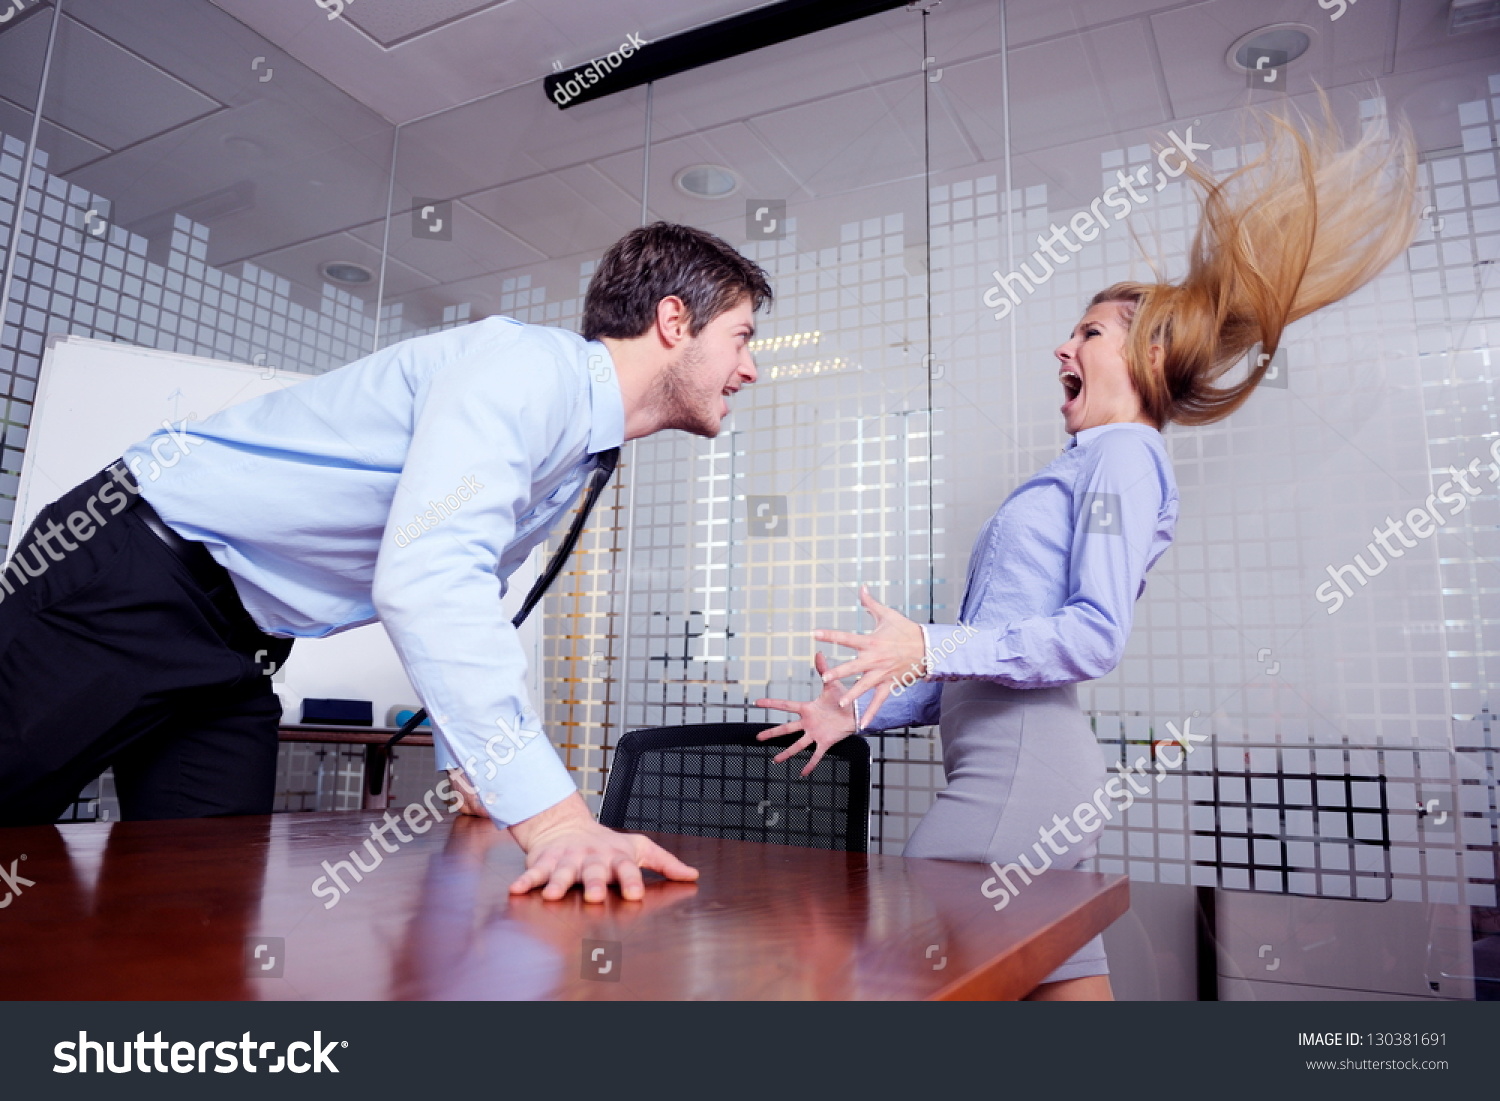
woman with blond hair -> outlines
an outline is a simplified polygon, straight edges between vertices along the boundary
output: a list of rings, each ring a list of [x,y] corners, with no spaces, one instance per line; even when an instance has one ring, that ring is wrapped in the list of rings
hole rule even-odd
[[[1056,349],[1069,444],[1059,457],[1011,493],[981,531],[973,549],[958,625],[919,625],[860,592],[878,624],[869,635],[823,630],[814,637],[858,652],[833,669],[819,652],[814,663],[826,687],[813,702],[760,699],[756,705],[794,713],[796,718],[759,736],[802,733],[777,761],[813,747],[808,775],[831,745],[854,732],[939,723],[947,784],[909,838],[904,855],[994,864],[984,894],[1003,901],[1050,867],[1070,868],[1093,856],[1109,804],[1098,796],[1106,786],[1102,753],[1077,700],[1077,683],[1107,675],[1122,658],[1145,575],[1172,542],[1179,496],[1161,433],[1167,424],[1208,425],[1239,409],[1265,375],[1287,325],[1358,290],[1408,246],[1417,226],[1414,145],[1407,130],[1372,123],[1354,144],[1343,144],[1325,99],[1322,119],[1306,133],[1281,118],[1262,116],[1266,132],[1262,155],[1221,180],[1195,163],[1186,169],[1202,190],[1202,210],[1185,277],[1179,282],[1118,282],[1096,294],[1068,339]],[[1111,999],[1103,942],[1096,937],[1036,987],[1034,1000]],[[1257,346],[1261,353],[1242,380],[1224,380],[1235,365]],[[1068,819],[1086,803],[1101,811]]]

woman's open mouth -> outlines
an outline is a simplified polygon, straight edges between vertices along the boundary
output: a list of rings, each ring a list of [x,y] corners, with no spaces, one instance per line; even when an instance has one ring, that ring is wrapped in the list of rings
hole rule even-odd
[[[1083,380],[1075,371],[1065,370],[1059,373],[1059,378],[1065,390],[1065,401],[1061,409],[1065,414],[1071,405],[1077,400],[1083,390]]]

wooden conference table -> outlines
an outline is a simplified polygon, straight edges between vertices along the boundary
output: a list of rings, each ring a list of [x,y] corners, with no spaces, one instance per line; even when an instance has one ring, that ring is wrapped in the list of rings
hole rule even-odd
[[[1056,965],[1127,910],[1128,882],[1124,876],[1049,870],[997,912],[979,887],[992,872],[983,865],[825,851],[676,835],[652,835],[702,872],[698,884],[651,882],[644,901],[585,904],[577,888],[558,902],[506,893],[524,858],[507,832],[477,818],[444,819],[422,834],[385,832],[394,854],[372,841],[379,866],[364,845],[381,812],[341,812],[0,829],[0,864],[30,881],[0,912],[0,999],[545,999],[560,1000],[827,999],[1013,999],[1024,995]],[[366,868],[358,881],[339,868],[347,894],[322,877],[356,848]]]

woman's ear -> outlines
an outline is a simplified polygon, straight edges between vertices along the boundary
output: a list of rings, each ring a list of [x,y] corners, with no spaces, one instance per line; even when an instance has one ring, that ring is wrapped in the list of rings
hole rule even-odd
[[[1165,355],[1163,346],[1159,344],[1153,344],[1149,346],[1148,357],[1148,362],[1151,372],[1158,375],[1163,372]]]

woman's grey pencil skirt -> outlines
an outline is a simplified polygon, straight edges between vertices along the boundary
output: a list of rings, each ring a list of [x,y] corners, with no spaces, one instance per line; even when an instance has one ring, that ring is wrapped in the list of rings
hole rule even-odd
[[[1097,852],[1097,835],[1067,827],[1080,841],[1070,844],[1053,817],[1066,821],[1079,804],[1092,802],[1107,777],[1103,754],[1078,702],[1076,685],[1042,689],[1016,689],[978,678],[945,682],[942,691],[940,728],[947,785],[907,841],[904,856],[1021,865],[1029,876],[1052,867],[1070,869]],[[1109,973],[1101,937],[1095,937],[1043,981],[1050,982]],[[1013,874],[1007,882],[1024,891],[1025,877]],[[1047,844],[1043,831],[1052,831],[1053,845]]]

